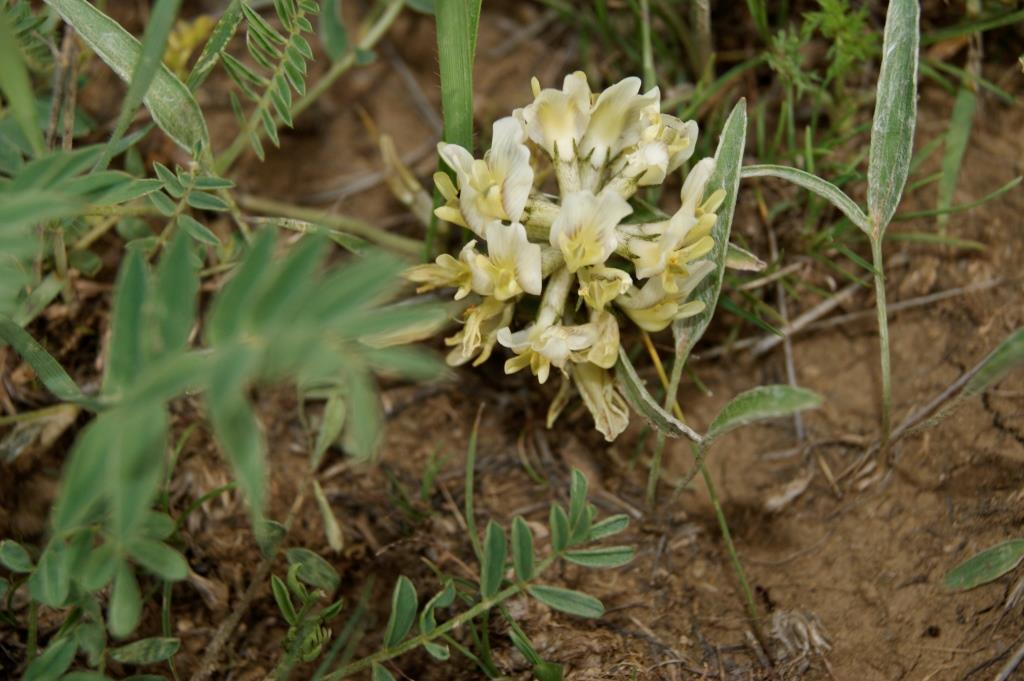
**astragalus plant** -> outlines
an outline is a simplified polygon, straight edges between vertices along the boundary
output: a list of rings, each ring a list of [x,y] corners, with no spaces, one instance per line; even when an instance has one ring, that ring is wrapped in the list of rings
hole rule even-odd
[[[703,312],[706,304],[690,295],[717,266],[707,257],[716,244],[711,232],[727,191],[709,186],[716,160],[707,157],[694,164],[683,182],[680,207],[670,217],[636,211],[629,201],[641,189],[659,187],[694,155],[698,125],[661,112],[659,88],[640,94],[641,80],[630,76],[599,93],[592,92],[583,72],[567,75],[561,89],[544,89],[533,79],[534,102],[493,124],[491,148],[479,159],[459,145],[440,143],[440,156],[454,172],[455,180],[440,171],[434,178],[445,203],[434,211],[439,218],[471,230],[474,236],[456,256],[441,254],[434,263],[413,267],[406,275],[423,289],[454,287],[456,300],[475,295],[462,319],[463,327],[445,341],[452,348],[446,360],[452,365],[486,362],[498,344],[512,351],[504,366],[507,374],[528,368],[544,384],[555,367],[571,380],[593,417],[598,430],[611,442],[629,425],[629,411],[609,371],[618,363],[623,323],[650,333],[664,330],[675,321]],[[548,411],[551,423],[568,399],[562,389]],[[532,322],[516,325],[516,307],[532,315]]]

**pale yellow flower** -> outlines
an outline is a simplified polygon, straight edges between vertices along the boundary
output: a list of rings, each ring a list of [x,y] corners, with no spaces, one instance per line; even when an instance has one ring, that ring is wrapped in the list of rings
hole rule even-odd
[[[620,346],[619,327],[615,315],[608,310],[591,312],[590,325],[594,327],[595,339],[585,355],[586,360],[600,367],[609,369],[615,365],[618,359]]]
[[[440,155],[456,173],[459,191],[459,208],[467,226],[481,236],[487,223],[493,220],[519,222],[532,187],[534,174],[530,161],[529,149],[524,143],[525,137],[521,121],[511,116],[496,120],[493,126],[492,145],[482,159],[476,159],[462,146],[440,142],[438,148]],[[438,214],[443,219],[447,219],[444,215]]]
[[[561,90],[550,88],[541,90],[535,77],[532,82],[535,97],[534,102],[519,111],[530,139],[555,159],[562,161],[572,161],[575,157],[577,148],[590,120],[591,92],[584,72],[578,71],[565,77]]]
[[[567,364],[578,353],[591,347],[597,339],[597,328],[591,324],[568,326],[557,324],[546,326],[536,323],[520,331],[512,332],[508,327],[498,330],[497,340],[500,344],[512,350],[517,354],[506,361],[505,372],[510,374],[529,367],[540,383],[546,383],[552,366],[564,371]]]
[[[578,294],[592,310],[602,310],[609,303],[622,294],[629,290],[632,280],[628,273],[620,269],[601,265],[581,268],[577,273],[579,283]]]
[[[405,277],[412,282],[420,284],[416,290],[418,294],[437,288],[446,287],[458,288],[453,298],[458,301],[473,291],[474,275],[477,254],[475,250],[476,240],[471,240],[462,248],[458,260],[448,254],[441,254],[435,259],[435,263],[418,265],[410,268],[405,272]]]
[[[616,304],[641,328],[649,332],[661,331],[674,321],[699,313],[704,309],[704,303],[700,301],[685,301],[700,282],[715,269],[715,265],[709,261],[699,261],[690,263],[687,275],[676,277],[672,283],[672,291],[667,291],[662,277],[652,278],[641,288],[632,287],[627,293],[615,300]]]
[[[473,282],[473,289],[485,295],[492,295],[499,300],[507,300],[523,292],[539,295],[542,289],[542,262],[540,245],[529,242],[524,226],[519,223],[505,225],[498,221],[491,221],[485,227],[488,255],[475,255],[475,266]]]
[[[596,196],[585,189],[564,196],[560,211],[550,230],[550,244],[560,249],[570,272],[574,272],[583,267],[603,264],[619,245],[615,228],[621,220],[633,211],[626,200],[614,192],[606,191]]]
[[[678,169],[694,152],[698,131],[697,124],[693,121],[684,122],[673,116],[655,113],[649,116],[650,124],[644,128],[637,146],[623,154],[613,168],[612,175],[617,175],[621,186],[620,193],[629,195],[639,186],[661,185],[668,174]]]
[[[454,347],[445,360],[452,366],[459,366],[475,358],[472,365],[477,366],[489,358],[497,341],[497,333],[500,328],[506,327],[511,320],[514,310],[514,306],[492,298],[485,298],[480,304],[469,308],[465,311],[463,328],[455,335],[445,339],[445,344]]]
[[[459,226],[469,228],[461,211],[458,191],[451,178],[446,173],[439,171],[433,175],[435,184],[446,203],[434,209],[434,214],[440,219]]]
[[[594,419],[596,429],[604,435],[606,441],[612,442],[625,430],[629,423],[629,411],[625,401],[615,388],[614,380],[608,371],[590,363],[580,363],[571,365],[570,374],[587,408]]]
[[[642,95],[638,94],[642,83],[638,77],[628,77],[603,91],[594,103],[588,126],[579,146],[579,153],[581,157],[589,160],[591,167],[600,168],[609,160],[615,158],[622,150],[636,145],[648,123],[650,114],[660,112],[660,90],[656,87]]]

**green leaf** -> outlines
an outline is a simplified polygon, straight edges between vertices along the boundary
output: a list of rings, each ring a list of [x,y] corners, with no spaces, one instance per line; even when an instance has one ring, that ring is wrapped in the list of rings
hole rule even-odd
[[[543,585],[532,585],[527,587],[528,592],[535,598],[553,609],[573,615],[586,618],[596,618],[602,616],[605,609],[599,600],[587,594],[563,588]]]
[[[121,561],[116,570],[108,608],[107,622],[110,633],[117,638],[123,638],[131,634],[139,623],[142,607],[141,593],[134,573],[130,565],[126,561]]]
[[[436,627],[436,623],[435,610],[439,608],[448,608],[453,604],[455,596],[455,589],[451,579],[445,582],[445,588],[433,596],[424,607],[420,615],[419,622],[420,633],[427,634],[433,632]]]
[[[723,188],[727,194],[717,213],[717,219],[711,231],[714,246],[706,258],[717,266],[696,288],[690,299],[704,302],[704,309],[699,313],[673,323],[676,351],[676,362],[685,362],[694,347],[706,330],[714,314],[722,285],[734,211],[737,199],[747,128],[746,100],[740,100],[734,107],[724,126],[715,155],[716,165],[707,185],[706,194]]]
[[[115,289],[111,328],[111,337],[107,361],[107,369],[103,385],[104,393],[116,393],[129,387],[143,367],[143,311],[146,300],[147,276],[142,254],[137,251],[129,251],[124,258]]]
[[[286,551],[286,556],[290,565],[300,565],[297,576],[305,583],[325,591],[329,596],[336,590],[340,582],[340,578],[334,567],[321,556],[305,548],[291,548]]]
[[[947,573],[943,583],[946,588],[954,590],[968,590],[992,581],[1012,570],[1024,559],[1024,539],[1015,539],[995,545],[976,554]]]
[[[200,86],[215,66],[222,52],[227,46],[237,29],[242,19],[242,0],[232,0],[213,29],[187,80],[187,87],[194,92]]]
[[[398,578],[393,592],[391,610],[384,637],[384,649],[391,648],[401,642],[409,632],[415,620],[418,602],[415,588],[411,581],[403,575]]]
[[[480,11],[481,0],[467,0],[456,2],[440,2],[436,8],[436,22],[444,131],[443,140],[461,146],[473,152],[473,67]]]
[[[869,153],[867,201],[873,239],[881,239],[900,201],[909,171],[912,156],[913,138],[916,119],[917,78],[919,51],[919,22],[920,8],[918,0],[891,0],[888,6],[882,48],[882,59],[876,94]]]
[[[62,401],[93,407],[95,403],[84,395],[77,385],[54,358],[23,329],[6,315],[0,315],[0,339],[10,345],[26,363],[30,365],[47,389]]]
[[[27,550],[18,543],[12,540],[4,540],[0,542],[0,563],[10,571],[16,573],[27,573],[32,571],[33,567],[33,562]]]
[[[1024,327],[1015,331],[1000,344],[981,364],[978,370],[965,386],[964,391],[965,396],[977,395],[1006,376],[1012,370],[1024,365]]]
[[[374,663],[372,666],[372,681],[395,681],[395,677],[384,667],[380,664]]]
[[[70,571],[67,558],[68,552],[66,543],[59,539],[53,539],[46,547],[29,579],[28,585],[31,594],[34,599],[53,608],[58,608],[64,605],[67,600],[70,589]]]
[[[35,99],[30,78],[18,46],[19,42],[8,18],[8,12],[0,13],[0,89],[3,93],[13,116],[36,156],[42,155],[45,149],[41,130],[37,122],[34,105]]]
[[[624,348],[620,348],[619,360],[616,366],[616,379],[623,396],[635,412],[647,419],[655,428],[671,437],[686,437],[696,442],[700,442],[701,438],[695,431],[663,409],[647,390],[629,359]]]
[[[143,36],[138,56],[134,62],[128,88],[123,100],[121,109],[103,156],[97,165],[100,169],[105,168],[113,156],[114,152],[161,68],[165,68],[161,61],[182,0],[157,0],[153,4]]]
[[[60,677],[60,681],[112,681],[109,677],[102,673],[97,671],[85,670],[76,670],[68,673]],[[123,681],[166,681],[163,676],[153,675],[134,675],[124,679]]]
[[[595,541],[609,537],[622,532],[628,527],[629,521],[629,517],[623,514],[618,514],[607,518],[591,526],[590,531],[587,537],[589,541]]]
[[[635,551],[632,547],[624,546],[599,547],[598,548],[569,551],[564,554],[566,560],[585,567],[594,568],[613,568],[628,564],[635,556]]]
[[[726,258],[725,266],[730,269],[741,271],[760,272],[767,268],[767,264],[754,254],[740,247],[733,243],[729,243]]]
[[[113,660],[125,664],[138,665],[155,664],[169,659],[175,655],[180,647],[180,640],[172,637],[151,637],[109,650]]]
[[[106,543],[93,549],[85,560],[80,570],[76,572],[75,579],[87,591],[94,592],[106,586],[114,576],[118,563],[115,550],[112,544]]]
[[[481,568],[481,581],[480,588],[482,597],[486,599],[495,595],[500,587],[504,572],[507,553],[507,544],[504,529],[492,520],[488,524],[486,529],[483,550],[484,551]]]
[[[552,547],[556,553],[564,550],[568,544],[569,540],[569,521],[568,516],[560,504],[555,503],[551,506],[549,514],[549,528]]]
[[[585,512],[587,503],[587,498],[588,482],[585,475],[578,468],[573,468],[571,472],[569,512],[569,526],[571,531],[575,534],[576,530],[579,526]]]
[[[187,195],[186,200],[187,204],[192,207],[201,210],[219,212],[223,212],[229,210],[229,204],[219,197],[205,192],[197,191],[192,191]]]
[[[265,445],[257,419],[245,395],[250,370],[254,359],[252,352],[239,347],[220,360],[213,370],[206,402],[216,437],[232,466],[236,479],[248,498],[254,527],[259,527],[258,522],[262,515],[265,495]]]
[[[344,56],[350,49],[347,31],[341,20],[341,0],[325,0],[322,12],[319,18],[319,33],[320,39],[330,59],[336,62]]]
[[[377,452],[383,420],[383,416],[374,378],[370,372],[358,367],[352,367],[346,377],[347,392],[349,399],[348,406],[351,412],[345,438],[345,448],[354,458],[365,461],[372,459]]]
[[[163,542],[150,539],[135,539],[127,542],[126,549],[129,555],[144,568],[163,579],[169,581],[179,581],[185,579],[188,574],[188,564],[182,554]]]
[[[762,177],[774,177],[788,181],[812,192],[829,201],[855,224],[866,233],[870,233],[870,222],[868,218],[856,203],[840,189],[833,184],[812,174],[800,169],[776,165],[753,165],[743,167],[740,174],[743,179]]]
[[[526,522],[521,516],[517,516],[512,520],[511,533],[511,538],[514,568],[517,577],[520,581],[527,582],[533,578],[535,563],[534,554],[533,535]]]
[[[185,194],[186,189],[178,178],[176,174],[160,162],[154,162],[153,166],[155,173],[162,184],[163,188],[174,198],[179,199]]]
[[[28,666],[23,677],[23,681],[55,681],[66,671],[73,661],[77,647],[73,639],[69,636],[65,636],[47,646],[46,650]]]
[[[146,510],[150,508],[162,478],[162,466],[154,465],[154,455],[159,456],[166,446],[167,414],[162,402],[130,401],[114,410],[104,412],[96,421],[100,441],[107,445],[104,459],[105,473],[103,485],[108,505],[110,535],[122,542],[137,534],[136,530],[146,519]]]
[[[195,147],[209,150],[209,136],[204,117],[193,95],[164,65],[160,64],[143,100],[157,125],[190,155]],[[46,0],[47,4],[56,9],[65,20],[73,26],[90,47],[124,81],[129,82],[142,52],[141,44],[115,21],[85,0]]]
[[[256,235],[251,249],[245,256],[235,273],[214,300],[206,326],[207,342],[212,345],[219,345],[242,334],[244,320],[257,290],[257,284],[262,280],[270,263],[274,245],[274,231],[267,229]]]
[[[959,174],[970,137],[974,116],[977,106],[977,94],[965,83],[958,90],[945,139],[944,151],[938,188],[938,201],[937,210],[943,211],[938,217],[939,226],[947,224],[949,217],[948,211],[953,205],[953,200]]]
[[[312,455],[311,464],[313,471],[317,468],[327,450],[339,437],[344,426],[346,413],[345,400],[340,391],[334,391],[329,395],[324,407],[322,419]]]
[[[286,622],[290,625],[294,626],[298,624],[298,618],[287,587],[283,581],[274,574],[271,578],[272,593],[280,611]]]
[[[740,394],[728,403],[713,420],[705,436],[705,446],[714,439],[736,428],[759,421],[788,415],[797,412],[818,407],[821,403],[821,397],[810,390],[784,385],[770,385],[757,387]]]
[[[185,235],[180,233],[175,235],[169,246],[162,256],[156,271],[156,283],[154,293],[155,312],[159,333],[161,353],[166,354],[177,352],[185,349],[195,320],[198,300],[199,284],[198,272],[192,261],[190,245]]]

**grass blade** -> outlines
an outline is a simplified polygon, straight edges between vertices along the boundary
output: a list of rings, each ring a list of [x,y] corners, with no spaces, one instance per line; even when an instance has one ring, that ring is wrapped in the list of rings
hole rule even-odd
[[[137,109],[148,91],[162,64],[162,58],[182,0],[157,0],[151,11],[150,18],[145,29],[138,57],[134,63],[129,86],[123,101],[120,113],[103,155],[97,163],[97,170],[106,168],[119,142],[128,128]]]
[[[957,94],[948,130],[945,137],[945,147],[942,162],[941,176],[938,188],[938,210],[945,211],[938,216],[938,223],[943,229],[949,218],[948,210],[952,207],[954,195],[959,173],[970,136],[977,100],[976,94],[966,85],[962,85]]]
[[[209,135],[203,114],[188,88],[163,65],[158,64],[152,81],[143,99],[157,125],[175,142],[191,154],[196,147],[209,151]],[[115,21],[85,0],[46,0],[47,4],[54,8],[66,22],[73,26],[90,47],[123,80],[130,81],[134,67],[139,61],[142,48],[139,42]]]
[[[472,74],[481,2],[477,0],[441,0],[436,7],[436,17],[444,130],[444,140],[473,151],[473,89]]]
[[[1017,330],[1006,339],[983,361],[973,377],[969,380],[964,389],[964,396],[970,396],[977,395],[1001,379],[1012,370],[1024,365],[1024,327]]]
[[[47,389],[62,401],[79,404],[95,409],[93,401],[87,398],[74,381],[54,358],[20,326],[7,316],[0,314],[0,340],[8,344],[31,366]]]
[[[39,156],[45,151],[42,133],[37,123],[35,112],[35,98],[27,70],[21,56],[16,37],[5,13],[0,13],[0,90],[5,96],[14,117],[32,148],[34,155]]]
[[[883,53],[876,96],[876,106],[872,124],[868,172],[868,211],[871,221],[873,238],[880,239],[897,208],[909,173],[915,128],[919,39],[919,19],[920,9],[918,0],[892,0],[888,7],[882,49]]]

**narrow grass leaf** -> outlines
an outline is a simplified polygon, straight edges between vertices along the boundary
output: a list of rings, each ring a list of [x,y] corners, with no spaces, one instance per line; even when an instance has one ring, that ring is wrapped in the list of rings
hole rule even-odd
[[[137,59],[134,63],[127,91],[122,102],[122,106],[103,156],[97,164],[100,169],[105,168],[122,138],[160,69],[165,68],[162,62],[162,57],[166,50],[167,42],[174,25],[175,19],[180,8],[181,0],[156,0],[152,7],[149,20],[144,31]]]
[[[418,602],[415,588],[410,580],[403,575],[398,578],[393,592],[391,610],[384,636],[384,649],[391,648],[401,642],[409,632],[415,620]]]
[[[784,385],[770,385],[755,388],[742,393],[728,403],[719,413],[712,422],[705,437],[705,444],[718,437],[732,430],[755,422],[788,415],[797,412],[818,407],[821,403],[821,397],[810,390]]]
[[[973,556],[948,572],[945,577],[943,583],[947,589],[956,590],[968,590],[990,582],[1012,570],[1024,559],[1024,539],[1014,539],[996,545],[984,550]]]
[[[7,316],[0,314],[0,340],[10,345],[33,370],[46,388],[60,400],[94,407],[93,401],[87,398],[73,380],[54,358],[22,328]]]
[[[480,588],[481,594],[484,599],[490,598],[496,594],[500,587],[504,572],[507,553],[507,545],[505,532],[503,528],[492,520],[488,524],[486,529],[483,549],[484,553],[481,568],[481,579]]]
[[[150,637],[122,646],[114,648],[109,651],[112,659],[123,664],[140,665],[155,664],[169,659],[175,655],[180,647],[180,640],[172,637]]]
[[[611,568],[623,566],[632,561],[635,556],[635,551],[632,547],[624,546],[613,546],[569,551],[564,554],[565,559],[573,563],[590,568]]]
[[[888,6],[882,48],[883,53],[877,88],[869,152],[867,201],[873,239],[881,239],[899,203],[907,178],[912,157],[913,138],[916,119],[920,5],[918,0],[892,0]]]
[[[473,65],[481,0],[452,0],[438,3],[435,10],[436,14],[437,35],[445,141],[461,146],[473,152]]]
[[[870,233],[870,224],[868,218],[856,203],[844,192],[833,184],[808,172],[795,168],[776,165],[750,165],[742,168],[741,175],[743,179],[762,177],[774,177],[788,181],[812,192],[827,200],[845,215],[856,225],[866,233]]]
[[[511,538],[513,562],[517,579],[523,582],[528,582],[533,578],[535,565],[533,535],[526,521],[521,516],[517,516],[512,520],[511,531]]]
[[[1008,337],[982,362],[980,367],[973,377],[969,380],[964,389],[964,396],[970,396],[977,395],[1006,376],[1009,372],[1024,365],[1024,328],[1019,328]]]
[[[160,340],[160,351],[165,354],[185,350],[195,320],[198,300],[199,282],[199,274],[193,263],[189,239],[185,232],[181,230],[172,240],[169,246],[162,256],[156,271],[154,293],[153,294]]]
[[[177,79],[165,65],[159,64],[143,99],[155,122],[169,137],[190,154],[196,147],[209,151],[209,135],[202,112],[188,88]],[[90,47],[123,81],[130,82],[134,68],[139,61],[142,50],[142,44],[115,21],[85,0],[46,0],[67,22],[73,26]]]
[[[111,327],[111,337],[107,359],[107,369],[103,384],[103,391],[108,394],[120,392],[128,387],[143,368],[144,359],[143,332],[146,327],[143,320],[143,313],[147,295],[147,274],[142,254],[137,251],[129,251],[123,261],[115,288]]]
[[[587,594],[580,592],[558,587],[542,585],[532,585],[527,587],[529,593],[535,598],[553,609],[573,615],[586,618],[597,618],[602,616],[605,609],[599,600]]]
[[[724,188],[726,196],[717,213],[717,219],[710,233],[714,240],[714,246],[707,257],[715,266],[715,270],[704,279],[694,292],[692,299],[704,303],[704,309],[696,315],[677,321],[673,324],[677,362],[685,362],[693,348],[703,335],[714,314],[722,284],[731,228],[737,197],[744,151],[747,126],[746,101],[742,100],[735,105],[724,126],[715,155],[716,165],[707,186],[706,193]]]
[[[187,80],[187,87],[194,92],[203,82],[215,66],[222,53],[234,35],[242,19],[242,0],[231,0],[213,29]]]
[[[44,143],[41,129],[37,122],[35,110],[35,98],[28,72],[18,46],[19,42],[10,23],[7,13],[0,13],[0,89],[3,93],[13,116],[36,156],[44,153]]]
[[[938,187],[938,210],[945,211],[952,207],[954,195],[965,152],[969,141],[975,112],[977,105],[977,96],[969,86],[964,84],[958,90],[945,140],[940,179]],[[940,227],[948,224],[949,212],[943,212],[937,217]]]
[[[665,411],[650,394],[637,374],[624,349],[621,349],[618,363],[616,367],[616,378],[623,395],[634,411],[649,421],[655,428],[671,437],[686,437],[696,442],[700,442],[701,436],[684,423]]]

